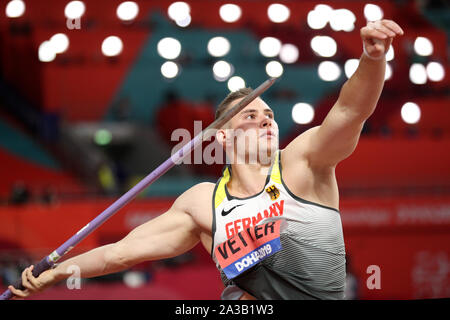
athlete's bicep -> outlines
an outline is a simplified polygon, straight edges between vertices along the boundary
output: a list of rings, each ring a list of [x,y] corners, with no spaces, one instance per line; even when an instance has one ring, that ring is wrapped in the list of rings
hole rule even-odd
[[[167,212],[139,226],[133,230],[124,238],[115,244],[115,251],[118,252],[118,256],[125,257],[123,262],[129,265],[133,265],[143,261],[163,259],[179,255],[189,250],[199,242],[200,232],[198,227],[191,215],[184,210],[179,197]]]
[[[297,161],[300,156],[309,162],[310,167],[333,167],[346,158],[355,150],[364,124],[364,121],[347,113],[344,109],[336,104],[330,111],[321,125],[312,128],[302,134],[290,143],[286,148],[292,161]]]

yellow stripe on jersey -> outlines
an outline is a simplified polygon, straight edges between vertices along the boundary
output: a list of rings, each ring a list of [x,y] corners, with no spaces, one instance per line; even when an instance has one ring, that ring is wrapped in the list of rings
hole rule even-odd
[[[217,208],[222,202],[226,197],[225,186],[229,181],[231,177],[229,169],[229,167],[226,167],[223,173],[223,175],[218,185],[215,195],[215,208]]]
[[[271,178],[275,183],[282,184],[281,177],[280,167],[279,164],[280,152],[278,149],[272,169],[271,176]]]

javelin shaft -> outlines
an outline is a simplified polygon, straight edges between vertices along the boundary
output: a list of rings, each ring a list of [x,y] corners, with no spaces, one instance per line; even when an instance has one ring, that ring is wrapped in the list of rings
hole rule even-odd
[[[38,277],[42,272],[49,269],[63,256],[86,237],[99,227],[108,219],[137,196],[141,192],[174,166],[182,161],[186,157],[205,139],[211,137],[213,129],[219,129],[252,101],[259,96],[275,82],[275,77],[267,80],[254,90],[237,104],[216,120],[184,146],[127,192],[69,239],[49,255],[45,257],[33,268],[32,273],[34,277]],[[12,296],[12,292],[8,289],[0,296],[0,300],[9,300]],[[20,281],[13,287],[23,290],[25,289]]]

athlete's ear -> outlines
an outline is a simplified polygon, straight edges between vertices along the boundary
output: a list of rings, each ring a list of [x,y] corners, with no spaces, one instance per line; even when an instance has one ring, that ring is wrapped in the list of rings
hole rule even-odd
[[[219,144],[224,147],[226,144],[227,136],[226,129],[218,129],[216,132],[216,139]]]

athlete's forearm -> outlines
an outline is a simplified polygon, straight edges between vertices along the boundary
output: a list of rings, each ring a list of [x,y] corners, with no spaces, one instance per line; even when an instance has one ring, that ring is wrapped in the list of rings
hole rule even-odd
[[[65,279],[71,276],[74,270],[73,266],[79,268],[81,278],[89,278],[104,275],[121,271],[127,269],[129,266],[123,262],[115,252],[114,248],[115,244],[108,244],[94,249],[69,259],[59,264],[52,270],[55,278],[55,283]]]
[[[360,60],[358,68],[349,80],[342,87],[338,101],[339,105],[347,109],[351,113],[363,121],[367,119],[374,111],[382,91],[384,84],[386,61],[384,57],[379,60],[375,60],[368,58],[364,53]]]

